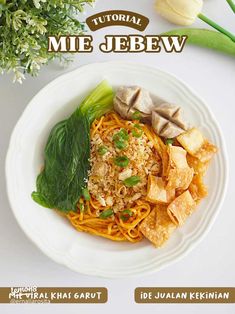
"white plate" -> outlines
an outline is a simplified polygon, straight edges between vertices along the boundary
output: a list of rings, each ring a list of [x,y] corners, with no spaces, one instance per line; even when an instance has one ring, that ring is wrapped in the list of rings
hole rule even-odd
[[[59,77],[44,88],[32,99],[15,127],[11,139],[6,164],[7,189],[12,209],[19,224],[31,240],[47,255],[55,261],[81,273],[109,277],[123,277],[155,272],[184,256],[200,241],[210,228],[218,212],[224,197],[227,181],[227,161],[225,148],[220,129],[213,115],[203,101],[183,83],[173,76],[158,70],[138,64],[132,64],[120,62],[91,64]],[[147,89],[154,95],[159,96],[167,101],[180,105],[184,110],[186,116],[192,125],[198,126],[208,138],[219,147],[219,152],[211,164],[206,177],[206,182],[209,187],[209,195],[200,205],[196,211],[182,228],[178,228],[164,248],[156,249],[146,240],[138,244],[118,243],[76,231],[67,221],[51,210],[37,205],[31,198],[31,193],[35,188],[35,181],[43,161],[43,150],[50,130],[55,123],[70,115],[83,98],[89,92],[103,79],[107,79],[114,88],[120,85],[139,85]]]

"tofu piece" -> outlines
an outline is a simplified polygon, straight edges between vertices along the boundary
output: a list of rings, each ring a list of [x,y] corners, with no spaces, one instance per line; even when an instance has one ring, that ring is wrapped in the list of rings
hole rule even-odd
[[[203,145],[195,155],[195,157],[199,159],[202,163],[206,163],[210,162],[210,161],[214,155],[217,151],[217,147],[216,146],[212,144],[207,141],[203,143]]]
[[[194,175],[194,171],[193,168],[186,167],[188,168],[175,168],[170,170],[168,176],[168,182],[166,188],[167,190],[178,189],[187,190],[189,186],[192,181]]]
[[[178,141],[189,154],[194,155],[198,152],[203,145],[205,141],[205,140],[202,134],[198,129],[194,128],[193,128],[188,131],[178,136],[177,139]]]
[[[170,218],[174,224],[178,226],[182,226],[185,222],[187,218],[191,215],[194,210],[196,204],[193,199],[189,191],[188,190],[176,198],[173,202],[169,204],[167,208],[167,212]]]
[[[207,188],[204,183],[203,180],[203,176],[199,174],[195,176],[194,177],[189,187],[189,192],[190,190],[191,195],[196,203],[199,203],[201,200],[202,199],[207,196],[208,193]]]
[[[200,174],[200,175],[204,176],[208,168],[209,164],[209,162],[203,163],[197,158],[189,154],[187,156],[188,165],[194,169],[195,176],[196,175]]]
[[[186,159],[187,154],[186,150],[181,147],[177,146],[169,145],[168,151],[171,165],[173,167],[178,168],[180,169],[190,167],[188,166],[187,157]]]
[[[169,153],[167,148],[163,148],[165,149],[162,149],[162,155],[161,153],[162,163],[162,174],[165,178],[166,177],[168,176],[171,165],[170,164],[170,160]]]
[[[166,204],[168,203],[174,198],[175,192],[169,189],[169,191],[166,190],[166,186],[165,183],[162,178],[151,175],[149,175],[148,180],[147,193],[146,200],[152,203],[161,203]]]
[[[140,230],[147,239],[155,245],[155,247],[160,247],[164,245],[165,243],[169,238],[172,233],[176,228],[176,225],[172,222],[167,213],[166,206],[162,205],[157,205],[145,219],[144,219],[140,225]]]

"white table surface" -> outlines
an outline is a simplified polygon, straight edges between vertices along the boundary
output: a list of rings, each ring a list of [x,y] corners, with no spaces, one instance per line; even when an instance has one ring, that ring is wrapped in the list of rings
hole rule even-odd
[[[109,300],[107,304],[93,305],[0,305],[0,313],[50,313],[55,310],[59,313],[119,313],[120,311],[142,313],[235,313],[235,305],[139,305],[134,302],[134,289],[139,286],[178,287],[224,287],[235,286],[235,252],[234,248],[235,232],[235,207],[234,203],[235,167],[234,125],[235,107],[234,99],[235,93],[235,62],[234,58],[199,48],[187,46],[181,54],[168,54],[164,53],[156,54],[103,54],[96,48],[92,54],[77,54],[74,61],[69,67],[64,69],[55,64],[45,67],[37,78],[28,77],[23,85],[12,84],[10,75],[0,76],[0,172],[0,265],[0,286],[25,286],[29,285],[44,286],[106,286],[109,291]],[[9,205],[6,190],[4,168],[5,158],[11,132],[18,119],[29,101],[42,87],[59,75],[85,64],[107,60],[121,60],[139,62],[170,72],[183,80],[204,98],[214,113],[223,131],[228,150],[230,165],[230,182],[225,201],[216,222],[207,236],[188,256],[154,275],[125,280],[111,280],[86,276],[71,271],[52,261],[35,247],[22,231],[14,218]],[[131,10],[144,14],[150,18],[150,23],[145,34],[156,34],[170,29],[172,26],[154,13],[152,0],[100,1],[96,5],[95,9],[87,8],[86,16],[101,11],[111,9],[122,9]],[[203,12],[235,33],[235,16],[229,8],[225,0],[206,0]],[[116,34],[130,33],[131,29],[120,27],[115,27],[94,32],[96,47],[102,40],[106,32]],[[200,20],[194,26],[205,27]]]

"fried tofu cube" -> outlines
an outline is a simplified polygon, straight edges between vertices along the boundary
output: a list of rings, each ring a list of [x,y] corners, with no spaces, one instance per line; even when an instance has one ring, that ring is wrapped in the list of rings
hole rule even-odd
[[[206,141],[200,149],[195,155],[195,157],[199,159],[202,163],[207,163],[212,159],[213,155],[217,152],[217,148],[216,146],[212,144],[207,141]]]
[[[187,154],[186,150],[181,147],[177,146],[169,145],[169,152],[168,150],[171,166],[177,168],[186,168],[188,167],[187,158],[186,159]]]
[[[162,175],[165,177],[167,177],[170,169],[170,160],[168,150],[165,148],[166,149],[162,150]]]
[[[192,213],[196,204],[191,195],[189,191],[188,190],[176,198],[173,202],[169,204],[167,208],[167,212],[170,218],[174,224],[178,226],[182,226],[185,222],[186,220]]]
[[[188,131],[178,136],[177,139],[178,141],[189,154],[193,155],[197,153],[204,143],[205,140],[202,134],[198,129],[194,128],[193,128]]]
[[[194,156],[188,154],[187,157],[187,159],[189,166],[193,168],[194,170],[195,175],[199,174],[203,176],[204,176],[208,168],[209,164],[209,162],[204,162],[204,163],[199,160],[199,159]]]
[[[199,174],[197,175],[195,175],[189,187],[189,190],[195,202],[199,203],[201,199],[202,199],[207,196],[208,193],[207,188],[204,183],[203,180],[203,176]]]
[[[177,169],[177,168],[169,170],[168,181],[166,188],[167,190],[178,189],[187,190],[192,180],[194,175],[194,171],[193,168],[186,167],[188,168],[183,168]]]
[[[176,225],[172,222],[167,213],[166,206],[164,205],[157,205],[151,212],[143,221],[140,225],[140,230],[145,237],[157,247],[161,247],[169,238],[172,233],[176,228]]]
[[[169,203],[174,196],[174,191],[171,190],[167,191],[165,185],[165,183],[162,178],[151,175],[149,175],[148,179],[147,194],[147,198],[146,196],[147,201],[148,201],[152,203]]]

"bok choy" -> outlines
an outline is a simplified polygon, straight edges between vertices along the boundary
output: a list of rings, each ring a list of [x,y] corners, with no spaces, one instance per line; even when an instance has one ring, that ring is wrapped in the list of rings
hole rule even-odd
[[[102,81],[87,97],[69,118],[58,123],[54,126],[49,136],[44,153],[45,162],[43,171],[38,175],[36,185],[36,191],[31,194],[34,201],[45,207],[58,209],[63,212],[67,212],[76,209],[77,204],[83,192],[87,185],[88,175],[88,171],[90,167],[90,126],[93,121],[112,109],[113,95],[112,89],[106,81]]]

